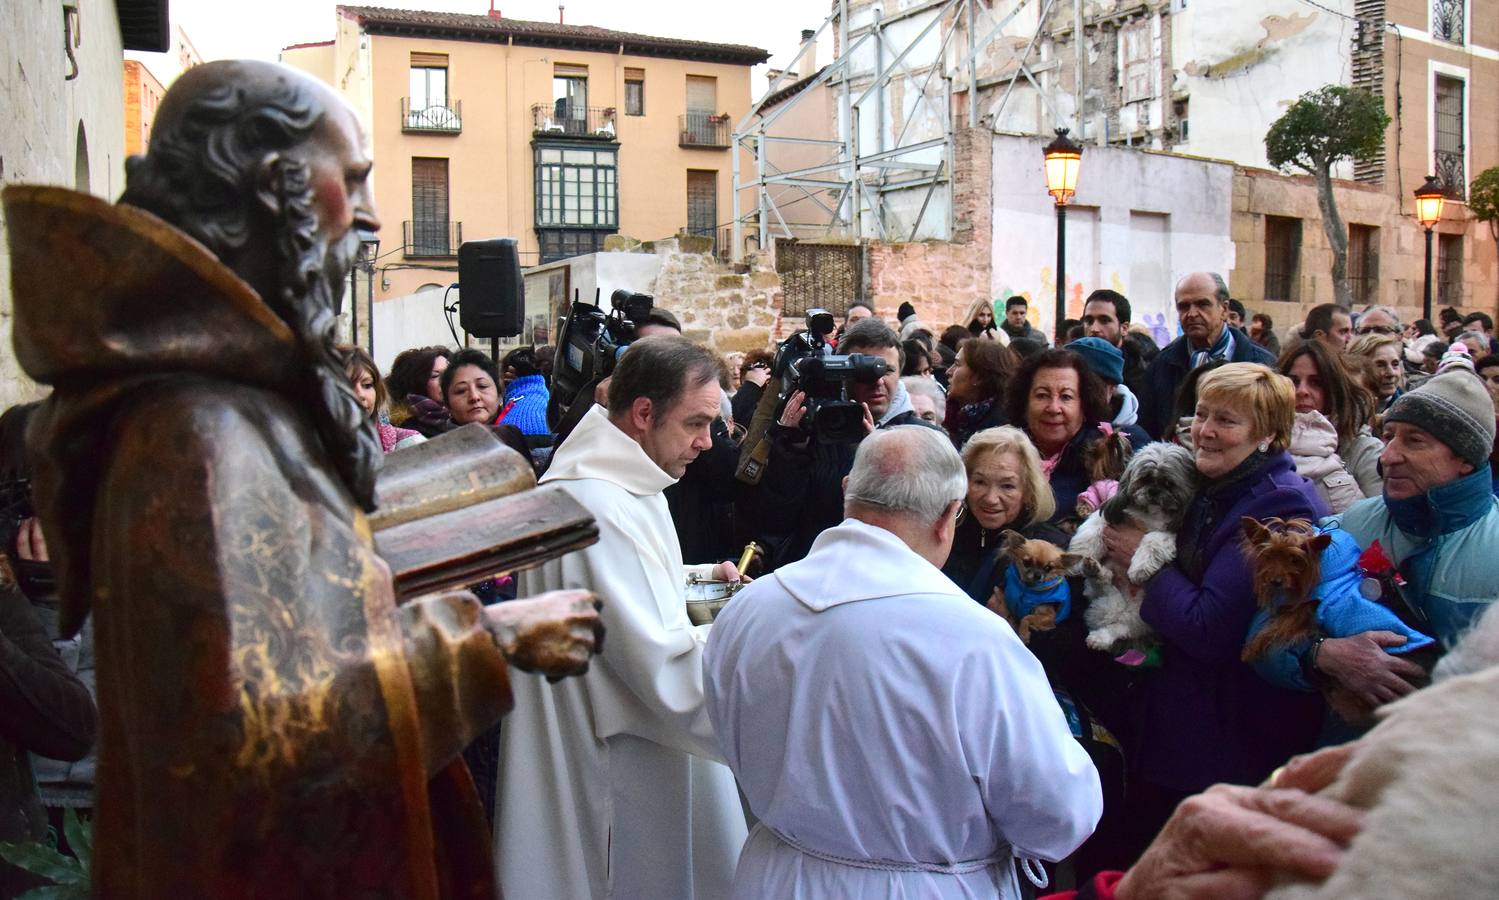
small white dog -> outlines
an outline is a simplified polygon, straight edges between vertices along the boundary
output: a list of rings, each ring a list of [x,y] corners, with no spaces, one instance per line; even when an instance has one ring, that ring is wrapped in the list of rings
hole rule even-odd
[[[1086,642],[1091,649],[1107,651],[1121,641],[1145,638],[1152,632],[1138,615],[1143,583],[1175,558],[1177,533],[1188,506],[1200,482],[1192,453],[1179,445],[1153,442],[1134,453],[1121,477],[1117,493],[1082,523],[1072,540],[1068,551],[1084,556],[1085,593],[1090,601],[1085,618],[1089,631]],[[1125,573],[1120,573],[1108,560],[1102,533],[1106,524],[1121,524],[1131,518],[1146,532]]]

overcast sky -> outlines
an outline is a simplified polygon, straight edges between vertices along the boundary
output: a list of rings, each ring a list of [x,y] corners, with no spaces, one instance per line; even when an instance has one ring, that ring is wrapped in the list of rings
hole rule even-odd
[[[753,4],[726,3],[721,0],[565,0],[565,21],[645,34],[757,46],[771,52],[770,66],[786,66],[796,52],[801,29],[819,29],[831,5],[827,0],[761,0]],[[222,0],[169,0],[173,27],[181,26],[204,59],[251,58],[275,60],[280,49],[289,44],[328,40],[335,36],[335,3],[328,0],[254,0],[248,3],[227,3]],[[554,0],[495,0],[495,5],[506,18],[556,22],[560,11]],[[488,13],[490,0],[403,0],[398,3],[366,4],[476,14]],[[141,60],[166,84],[178,73],[174,54],[129,53],[129,57]],[[819,45],[820,65],[831,59],[832,41],[826,32]],[[758,66],[752,89],[756,95],[764,91],[766,66]]]

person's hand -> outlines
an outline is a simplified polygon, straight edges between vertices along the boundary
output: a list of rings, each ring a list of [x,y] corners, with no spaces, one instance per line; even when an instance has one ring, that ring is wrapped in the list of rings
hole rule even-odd
[[[49,562],[49,557],[43,532],[38,518],[33,516],[24,519],[20,522],[16,539],[17,555],[22,560],[38,562]]]
[[[805,406],[805,393],[801,391],[796,391],[790,396],[779,420],[779,424],[790,429],[799,428],[806,411]]]
[[[862,415],[864,428],[866,436],[873,433],[875,429],[875,421],[871,411],[867,403],[861,402]]]
[[[1132,522],[1119,525],[1106,525],[1103,531],[1103,537],[1109,560],[1123,569],[1128,568],[1145,534],[1143,530]]]
[[[1345,638],[1330,638],[1323,641],[1315,659],[1316,667],[1349,693],[1355,701],[1371,710],[1415,691],[1425,674],[1420,666],[1408,660],[1386,652],[1383,648],[1401,646],[1407,639],[1402,635],[1387,631],[1371,631]]]
[[[603,650],[604,627],[599,614],[603,602],[588,590],[559,590],[545,593],[531,599],[503,602],[485,608],[485,615],[508,662],[524,671],[546,674],[552,680],[587,672],[591,656]]]
[[[1273,774],[1265,786],[1269,788],[1293,789],[1311,793],[1319,792],[1334,782],[1360,745],[1356,741],[1323,749],[1312,753],[1295,756]]]
[[[742,376],[743,380],[754,384],[763,388],[770,379],[771,374],[768,368],[758,366],[746,370]]]
[[[1116,886],[1117,900],[1246,900],[1259,897],[1272,886],[1277,871],[1307,879],[1324,880],[1335,870],[1345,849],[1361,829],[1364,813],[1328,798],[1312,796],[1301,791],[1217,785],[1182,802],[1153,843]]]
[[[717,581],[749,583],[752,579],[742,574],[738,569],[736,563],[728,560],[715,565],[711,571],[711,579]]]
[[[608,390],[612,380],[612,376],[602,379],[595,388],[593,398],[595,403],[607,410],[608,408]]]

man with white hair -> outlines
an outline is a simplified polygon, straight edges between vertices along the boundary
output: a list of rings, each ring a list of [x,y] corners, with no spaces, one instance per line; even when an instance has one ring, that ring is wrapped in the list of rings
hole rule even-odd
[[[747,587],[723,610],[710,634],[704,657],[706,702],[720,745],[758,821],[739,859],[732,895],[737,898],[890,897],[1019,897],[1013,857],[1061,860],[1091,835],[1103,808],[1097,771],[1071,733],[1039,664],[1003,619],[974,603],[938,570],[949,553],[967,479],[960,458],[940,431],[900,425],[864,439],[845,483],[845,521],[819,535],[808,556]]]
[[[922,420],[939,428],[943,426],[945,415],[946,395],[934,378],[913,375],[900,378],[900,384],[906,388],[912,408]]]

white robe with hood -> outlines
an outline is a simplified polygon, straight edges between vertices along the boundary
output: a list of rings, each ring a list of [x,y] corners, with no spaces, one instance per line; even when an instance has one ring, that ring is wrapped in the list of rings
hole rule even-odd
[[[702,652],[710,626],[692,626],[686,617],[684,587],[689,571],[707,576],[712,566],[685,567],[662,489],[674,482],[597,407],[589,412],[558,451],[542,483],[559,483],[599,521],[600,542],[521,575],[520,596],[556,589],[587,588],[605,598],[602,616],[607,630],[603,650],[586,675],[550,684],[539,676],[512,673],[516,707],[502,722],[494,845],[502,887],[507,900],[584,900],[606,898],[726,898],[747,828],[732,775],[721,759],[703,699]]]
[[[1071,733],[1039,663],[1003,619],[973,601],[890,531],[849,518],[818,537],[808,556],[743,589],[720,613],[706,651],[707,703],[726,756],[759,822],[751,835],[735,876],[735,899],[886,898],[1015,898],[1019,896],[1011,855],[1059,861],[1092,833],[1103,807],[1097,770]]]

